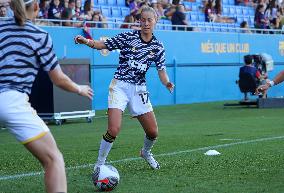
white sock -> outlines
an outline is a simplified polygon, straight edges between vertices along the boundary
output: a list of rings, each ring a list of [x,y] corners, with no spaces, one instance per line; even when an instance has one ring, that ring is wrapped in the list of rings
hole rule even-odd
[[[145,135],[144,138],[144,144],[143,149],[142,147],[143,152],[148,153],[150,153],[151,149],[155,143],[156,141],[156,139],[148,139],[150,138]]]
[[[113,143],[108,142],[106,141],[102,138],[100,145],[100,147],[97,161],[96,166],[99,166],[105,164],[106,159],[112,147]]]

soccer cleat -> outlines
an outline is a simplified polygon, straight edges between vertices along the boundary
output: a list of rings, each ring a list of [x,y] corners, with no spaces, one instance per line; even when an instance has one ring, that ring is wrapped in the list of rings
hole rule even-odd
[[[154,159],[153,154],[149,152],[150,153],[144,152],[142,149],[140,152],[140,156],[144,159],[145,159],[148,164],[149,164],[152,169],[160,169],[160,166],[158,162]]]

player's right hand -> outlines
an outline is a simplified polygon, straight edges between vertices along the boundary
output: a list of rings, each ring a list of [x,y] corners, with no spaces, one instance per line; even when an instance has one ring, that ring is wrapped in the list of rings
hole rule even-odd
[[[82,37],[84,36],[78,35],[76,37],[75,35],[74,42],[77,44],[85,44],[86,42],[86,38]]]

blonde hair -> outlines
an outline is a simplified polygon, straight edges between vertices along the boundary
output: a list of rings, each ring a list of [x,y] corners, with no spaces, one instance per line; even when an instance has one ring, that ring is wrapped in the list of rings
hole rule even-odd
[[[25,3],[24,0],[11,0],[11,5],[10,3],[11,9],[12,9],[14,13],[14,17],[17,24],[21,26],[25,25],[26,19],[27,21],[27,16],[26,9],[32,5],[34,1],[32,0],[25,0]]]
[[[156,11],[154,11],[156,10],[151,7],[147,6],[143,7],[145,8],[142,8],[141,12],[141,16],[143,12],[152,12],[156,20],[158,19],[158,15]]]

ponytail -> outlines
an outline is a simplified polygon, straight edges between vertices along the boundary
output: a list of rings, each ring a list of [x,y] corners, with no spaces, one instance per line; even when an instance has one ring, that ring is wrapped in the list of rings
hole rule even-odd
[[[14,17],[17,24],[21,26],[25,25],[26,19],[27,21],[26,6],[27,6],[24,2],[23,0],[11,0],[11,7],[14,12]]]

